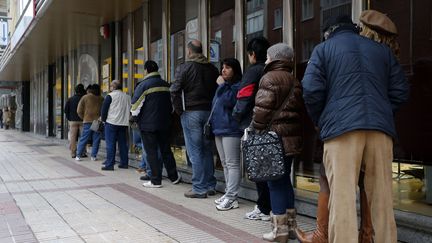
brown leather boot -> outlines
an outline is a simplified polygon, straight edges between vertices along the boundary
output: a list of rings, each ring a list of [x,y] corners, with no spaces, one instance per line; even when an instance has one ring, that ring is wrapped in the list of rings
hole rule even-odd
[[[362,190],[361,188],[360,193],[360,201],[361,221],[359,235],[359,243],[373,243],[373,234],[374,234],[372,222],[370,208],[367,199],[366,193],[364,189]]]
[[[328,230],[329,212],[328,208],[329,198],[329,194],[324,192],[319,192],[318,199],[317,219],[317,223],[316,230],[313,232],[305,233],[300,230],[297,227],[296,232],[298,240],[303,243],[328,243]]]

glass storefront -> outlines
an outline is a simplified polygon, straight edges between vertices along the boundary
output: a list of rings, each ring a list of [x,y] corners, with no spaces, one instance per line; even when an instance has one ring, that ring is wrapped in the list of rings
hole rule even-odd
[[[162,33],[163,25],[162,27],[163,19],[162,21],[163,6],[162,1],[150,1],[150,9],[149,13],[150,19],[150,59],[154,61],[158,64],[159,68],[159,72],[161,76],[165,78],[166,72],[164,69],[164,64],[163,60],[165,59],[163,49],[164,47],[162,37]]]

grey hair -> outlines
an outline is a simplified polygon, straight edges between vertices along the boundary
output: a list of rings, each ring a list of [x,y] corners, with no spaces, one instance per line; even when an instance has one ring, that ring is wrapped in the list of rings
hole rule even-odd
[[[118,90],[122,88],[122,84],[121,81],[117,80],[113,80],[111,83],[111,86],[112,84],[114,90]]]
[[[269,56],[271,60],[287,60],[291,61],[294,57],[294,50],[290,46],[285,43],[278,43],[276,44],[271,46],[267,51],[267,55]]]

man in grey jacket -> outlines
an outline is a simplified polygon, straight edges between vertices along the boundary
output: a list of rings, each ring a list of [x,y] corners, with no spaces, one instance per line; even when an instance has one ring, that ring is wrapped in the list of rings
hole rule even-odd
[[[114,170],[116,147],[116,143],[118,142],[120,157],[120,163],[118,168],[127,169],[128,167],[128,151],[127,134],[129,123],[129,118],[131,103],[131,97],[128,95],[122,92],[122,86],[120,81],[114,79],[110,86],[111,92],[106,96],[101,109],[101,113],[102,121],[105,122],[105,136],[107,157],[102,170]]]

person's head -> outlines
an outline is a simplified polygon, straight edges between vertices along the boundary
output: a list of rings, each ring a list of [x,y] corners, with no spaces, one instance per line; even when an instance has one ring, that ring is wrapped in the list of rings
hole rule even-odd
[[[90,93],[92,89],[93,85],[91,84],[89,84],[86,88],[86,90],[85,88],[86,93]]]
[[[144,65],[144,69],[147,73],[148,75],[148,73],[157,72],[159,68],[156,62],[152,60],[147,60],[149,61],[146,61]]]
[[[84,85],[82,84],[78,84],[77,86],[76,84],[74,91],[75,89],[75,94],[80,95],[84,95],[86,92],[84,88]]]
[[[193,39],[195,40],[191,40],[187,45],[187,49],[188,51],[187,55],[190,57],[192,55],[197,54],[201,54],[203,53],[202,44],[199,40]]]
[[[222,76],[224,80],[230,83],[234,83],[240,81],[242,77],[242,73],[240,64],[238,60],[234,58],[227,58],[222,61],[221,77]]]
[[[98,84],[93,84],[90,89],[90,92],[95,95],[98,96],[100,96],[101,92],[100,87]]]
[[[333,33],[337,30],[342,29],[349,29],[356,30],[356,25],[354,24],[349,16],[345,14],[344,14],[337,16],[333,16],[328,19],[327,20],[323,26],[323,36],[324,40],[327,40],[330,36]]]
[[[122,89],[122,85],[121,81],[117,80],[113,80],[110,85],[110,90],[112,91],[116,90],[120,90]]]
[[[360,19],[361,29],[360,35],[364,36],[377,42],[386,44],[393,52],[398,59],[400,54],[400,49],[399,44],[397,40],[398,33],[397,28],[393,21],[386,15],[380,12],[373,10],[366,10],[361,13]]]
[[[266,52],[270,45],[267,39],[263,37],[258,37],[254,38],[250,41],[249,42],[247,46],[247,52],[250,64],[254,64],[258,62],[265,62],[266,58]]]
[[[294,52],[292,48],[286,44],[284,43],[277,43],[279,44],[272,45],[267,51],[267,59],[265,63],[267,64],[273,61],[280,60],[285,61],[292,62],[294,57]]]

